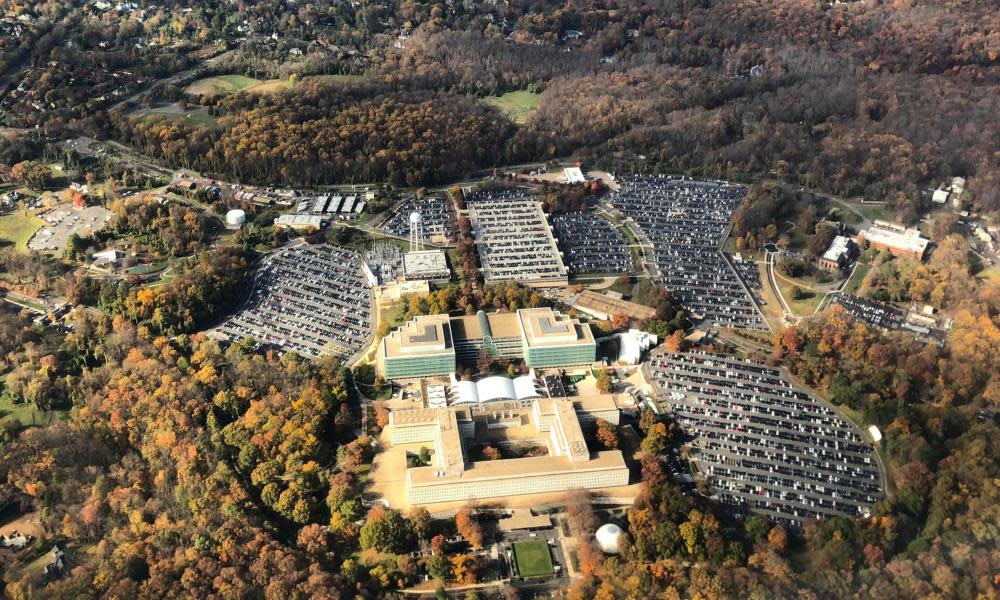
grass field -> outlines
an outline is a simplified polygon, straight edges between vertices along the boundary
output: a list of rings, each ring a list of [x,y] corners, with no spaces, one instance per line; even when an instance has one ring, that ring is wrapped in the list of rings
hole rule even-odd
[[[6,215],[0,216],[0,239],[9,241],[14,244],[17,250],[21,252],[28,252],[27,243],[38,229],[45,225],[45,222],[40,219],[29,214],[26,216],[22,210],[16,210]]]
[[[545,541],[525,541],[513,543],[514,560],[518,573],[522,577],[548,576],[554,572],[550,551]]]
[[[845,285],[842,291],[847,294],[856,294],[861,285],[871,268],[870,264],[861,263],[856,266],[856,268],[850,278]]]
[[[497,108],[502,112],[513,122],[517,124],[524,124],[539,104],[540,95],[536,93],[524,90],[509,92],[500,96],[492,96],[484,98],[483,101]]]
[[[195,95],[212,94],[229,94],[239,92],[253,87],[260,84],[260,80],[240,75],[223,75],[225,76],[210,77],[198,80],[190,84],[185,90],[189,94]]]
[[[12,417],[17,419],[23,428],[35,424],[40,424],[47,423],[48,419],[45,413],[38,411],[33,404],[15,404],[6,399],[0,398],[0,419],[8,417]]]
[[[286,79],[261,80],[241,75],[225,75],[221,76],[204,78],[193,82],[185,88],[185,92],[194,96],[210,94],[225,95],[241,92],[249,92],[266,94],[279,92],[289,89],[296,84]],[[307,81],[338,82],[352,84],[359,83],[365,80],[364,76],[348,75],[317,75],[303,78],[302,83]]]
[[[778,274],[776,269],[775,275],[775,279],[782,295],[790,310],[797,316],[803,317],[812,315],[816,310],[824,298],[824,293],[815,291],[807,288],[807,286],[789,280]],[[808,296],[799,300],[792,299],[792,290],[797,284]]]

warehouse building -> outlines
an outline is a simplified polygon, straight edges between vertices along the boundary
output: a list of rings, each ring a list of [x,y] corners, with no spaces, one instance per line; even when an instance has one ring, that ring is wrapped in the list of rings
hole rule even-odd
[[[920,260],[924,258],[929,241],[920,234],[919,230],[875,219],[871,227],[859,233],[859,239],[867,240],[871,245],[880,250],[887,250],[896,256]]]
[[[559,367],[591,364],[596,358],[596,342],[589,326],[549,308],[520,309],[515,313],[488,313],[481,311],[474,315],[457,317],[442,315],[419,316],[382,340],[377,361],[380,373],[389,380],[449,374],[455,370],[456,360],[475,361],[485,349],[493,359],[524,359],[529,367]]]

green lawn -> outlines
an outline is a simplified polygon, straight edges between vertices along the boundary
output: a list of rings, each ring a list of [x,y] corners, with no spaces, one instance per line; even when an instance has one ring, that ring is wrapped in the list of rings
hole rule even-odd
[[[549,549],[545,541],[524,541],[513,543],[514,560],[518,574],[522,577],[548,576],[553,574],[554,570]]]
[[[11,417],[16,418],[23,428],[35,424],[43,424],[49,421],[45,413],[37,410],[33,404],[15,404],[8,399],[0,398],[0,419]]]
[[[659,290],[649,279],[640,279],[634,296],[631,301],[642,305],[654,307]]]
[[[26,216],[22,210],[16,210],[6,215],[0,216],[0,239],[9,241],[14,244],[17,250],[21,252],[28,252],[27,243],[37,230],[44,226],[45,222],[40,219],[29,214]]]
[[[524,124],[539,104],[540,94],[524,90],[505,93],[501,96],[492,96],[484,98],[483,101],[497,108],[502,112],[513,122],[519,124]]]
[[[842,291],[847,294],[856,294],[861,285],[871,268],[871,264],[861,263],[858,264],[851,277],[845,285]]]
[[[791,311],[798,316],[803,317],[812,315],[816,310],[824,297],[823,293],[808,289],[807,284],[796,283],[779,275],[776,269],[775,279],[782,295]],[[792,299],[792,290],[797,284],[808,296],[798,300]]]

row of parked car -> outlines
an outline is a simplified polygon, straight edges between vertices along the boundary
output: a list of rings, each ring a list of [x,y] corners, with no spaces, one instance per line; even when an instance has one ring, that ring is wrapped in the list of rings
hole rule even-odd
[[[799,523],[805,519],[837,515],[856,516],[865,514],[882,496],[880,468],[874,451],[855,427],[833,409],[787,381],[779,370],[736,358],[696,352],[654,355],[649,368],[664,400],[661,404],[693,440],[688,454],[718,499],[780,521]]]

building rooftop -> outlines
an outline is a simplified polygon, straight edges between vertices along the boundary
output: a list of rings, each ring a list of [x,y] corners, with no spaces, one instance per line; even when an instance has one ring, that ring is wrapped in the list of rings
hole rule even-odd
[[[487,313],[481,310],[478,314],[452,318],[452,322],[454,337],[459,340],[468,339],[483,339],[487,334],[493,337],[520,337],[520,329],[517,314],[513,313]]]
[[[841,256],[848,253],[850,248],[850,239],[845,236],[837,235],[832,241],[830,246],[824,254],[823,259],[835,262],[839,261]]]
[[[387,357],[394,357],[443,354],[454,352],[454,348],[450,323],[449,315],[429,315],[416,317],[382,339],[382,354]]]
[[[498,520],[498,526],[503,531],[513,531],[523,529],[532,529],[547,528],[552,526],[551,516],[547,515],[534,515],[529,510],[521,509],[519,510],[514,510],[512,516]]]
[[[564,169],[564,176],[568,184],[580,183],[585,183],[586,179],[580,168],[576,167],[568,167]]]
[[[557,313],[550,308],[536,308],[534,309],[522,309],[517,312],[517,316],[523,328],[524,338],[528,347],[561,346],[572,344],[594,344],[593,334],[589,327],[582,326],[579,321]]]
[[[515,475],[524,477],[543,476],[549,474],[555,475],[576,470],[602,470],[627,468],[622,453],[616,450],[597,452],[586,461],[574,461],[565,456],[545,456],[487,461],[480,461],[468,464],[462,473],[452,476],[441,476],[437,474],[441,471],[440,467],[430,466],[413,468],[408,471],[411,485],[449,485],[456,479],[504,479]]]
[[[652,319],[655,315],[655,310],[647,306],[591,291],[586,290],[579,294],[572,307],[593,314],[600,314],[610,316],[621,314],[637,319]]]
[[[588,461],[590,455],[582,429],[572,403],[566,399],[557,399],[552,402],[555,413],[554,425],[558,436],[558,446],[555,450],[558,455],[568,457],[571,462]]]
[[[441,250],[428,250],[424,251],[407,252],[403,257],[403,268],[405,277],[409,279],[416,278],[423,278],[441,276],[446,276],[451,273],[448,268],[445,252]]]
[[[861,232],[861,237],[872,243],[920,254],[924,253],[929,242],[918,230],[879,220],[875,220],[869,228]]]

